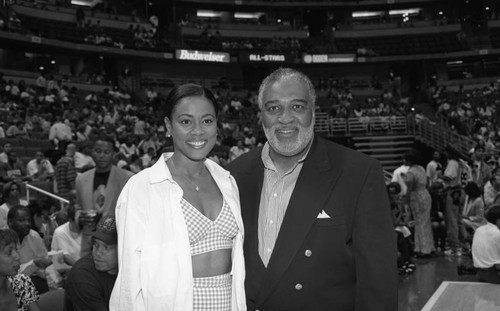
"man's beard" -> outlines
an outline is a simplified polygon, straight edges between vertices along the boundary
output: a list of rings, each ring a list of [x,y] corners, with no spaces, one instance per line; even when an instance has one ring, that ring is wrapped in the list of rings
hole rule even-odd
[[[296,126],[298,130],[298,135],[296,140],[286,142],[280,141],[276,134],[277,130],[283,126],[278,125],[274,125],[270,128],[263,127],[265,134],[272,149],[276,152],[284,156],[293,156],[298,154],[305,149],[313,138],[314,134],[314,122],[312,122],[308,127],[304,127],[300,125]]]

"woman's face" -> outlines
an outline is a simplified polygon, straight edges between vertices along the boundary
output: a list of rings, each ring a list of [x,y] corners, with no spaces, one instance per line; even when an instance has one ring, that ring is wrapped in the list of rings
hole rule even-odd
[[[165,123],[168,131],[172,136],[176,156],[182,156],[194,161],[204,160],[216,143],[217,127],[217,119],[213,103],[204,97],[200,96],[189,96],[181,99],[179,103],[174,108],[172,114],[171,119],[165,118]]]
[[[18,185],[14,184],[15,185],[12,185],[10,190],[9,197],[9,198],[14,199],[19,198],[20,194],[20,190]]]
[[[12,243],[5,246],[0,252],[0,276],[11,276],[17,274],[20,266],[20,259],[16,243]]]

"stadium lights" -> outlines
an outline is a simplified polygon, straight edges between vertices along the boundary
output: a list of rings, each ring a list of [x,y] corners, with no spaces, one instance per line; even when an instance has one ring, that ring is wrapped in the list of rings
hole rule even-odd
[[[418,15],[421,10],[421,8],[414,8],[410,9],[406,9],[392,10],[389,11],[389,15]]]
[[[73,5],[86,6],[91,7],[93,2],[94,1],[84,0],[71,0],[71,4]]]
[[[449,61],[445,64],[450,65],[454,65],[463,64],[463,61],[462,60],[459,60],[455,61]]]
[[[380,16],[382,15],[382,11],[360,11],[356,12],[353,12],[352,14],[352,18],[363,18]]]
[[[222,14],[221,12],[217,12],[209,10],[198,10],[197,13],[197,17],[208,18],[220,18]]]
[[[236,12],[235,14],[234,12],[234,18],[239,19],[259,19],[264,13],[261,12],[251,13]]]

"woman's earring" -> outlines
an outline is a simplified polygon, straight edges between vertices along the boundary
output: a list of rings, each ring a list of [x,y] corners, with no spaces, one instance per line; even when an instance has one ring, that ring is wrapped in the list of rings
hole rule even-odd
[[[171,137],[170,133],[167,132],[166,137],[169,138]]]

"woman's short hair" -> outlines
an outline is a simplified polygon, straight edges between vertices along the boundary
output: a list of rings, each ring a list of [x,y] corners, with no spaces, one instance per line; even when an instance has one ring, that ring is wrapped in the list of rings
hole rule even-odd
[[[497,205],[492,205],[487,211],[485,214],[485,218],[489,223],[496,224],[498,219],[500,219],[500,205],[496,204]]]
[[[468,182],[466,186],[464,187],[464,191],[469,197],[473,198],[477,198],[481,196],[481,190],[478,185],[474,182]]]
[[[173,112],[175,108],[180,102],[183,98],[195,96],[200,96],[205,98],[212,103],[215,111],[215,115],[217,116],[219,111],[219,106],[217,100],[212,92],[208,89],[197,84],[188,83],[173,88],[168,95],[166,99],[166,103],[164,109],[165,116],[171,120]]]
[[[8,229],[0,229],[0,251],[3,251],[4,248],[9,245],[13,243],[17,243],[19,240],[17,233],[11,229],[6,228]]]

